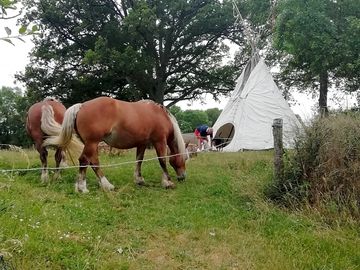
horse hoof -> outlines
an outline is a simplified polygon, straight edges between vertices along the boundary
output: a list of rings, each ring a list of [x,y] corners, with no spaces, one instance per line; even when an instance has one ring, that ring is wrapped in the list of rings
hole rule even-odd
[[[49,183],[48,179],[44,180],[45,179],[41,179],[41,185],[45,185],[49,184]]]
[[[105,176],[104,176],[100,178],[100,184],[101,188],[105,191],[110,191],[114,190],[114,186],[109,182]]]
[[[176,186],[173,182],[169,181],[163,181],[163,187],[166,189],[174,189]]]
[[[145,186],[145,182],[143,177],[135,177],[135,181],[134,181],[136,185],[141,186]]]
[[[42,184],[46,184],[50,181],[49,180],[48,174],[42,174],[41,177],[41,182]]]
[[[61,175],[59,173],[55,173],[53,176],[53,180],[55,180],[56,181],[61,179]]]
[[[89,193],[89,191],[86,186],[86,184],[82,184],[76,183],[75,186],[75,192],[80,193]]]
[[[89,190],[87,188],[81,189],[80,189],[77,187],[75,187],[75,192],[78,193],[85,193],[83,194],[88,193],[89,193]]]
[[[111,184],[105,186],[104,184],[102,187],[103,190],[107,192],[109,191],[113,191],[115,187]]]
[[[138,186],[146,186],[146,185],[145,181],[135,181],[135,184]]]

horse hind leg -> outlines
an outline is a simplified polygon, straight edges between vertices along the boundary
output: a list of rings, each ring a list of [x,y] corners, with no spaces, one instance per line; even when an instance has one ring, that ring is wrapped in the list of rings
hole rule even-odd
[[[175,188],[175,184],[172,182],[169,174],[167,169],[166,162],[166,158],[165,156],[167,152],[166,142],[158,142],[160,143],[155,143],[154,146],[156,150],[159,162],[161,167],[163,171],[162,182],[162,186],[165,188]]]
[[[63,158],[63,153],[62,149],[58,148],[57,147],[55,154],[56,170],[54,176],[53,175],[54,180],[56,180],[60,178],[60,165]]]
[[[145,185],[145,183],[144,179],[141,174],[141,167],[144,156],[145,151],[146,149],[146,145],[142,145],[142,146],[137,147],[136,156],[136,166],[134,174],[134,180],[135,184],[140,185]]]
[[[42,144],[43,143],[39,142],[37,143],[36,144],[36,148],[39,153],[41,162],[42,163],[41,178],[41,182],[43,183],[47,183],[49,180],[49,178],[47,166],[47,162],[48,152],[46,148],[42,146]]]
[[[58,166],[63,167],[67,167],[68,165],[66,159],[66,155],[64,151],[62,149],[61,152],[61,158],[60,165]]]
[[[86,175],[87,167],[89,164],[90,163],[88,159],[85,154],[85,147],[80,157],[79,158],[79,174],[75,184],[75,192],[88,193],[89,191],[87,188],[86,179]]]

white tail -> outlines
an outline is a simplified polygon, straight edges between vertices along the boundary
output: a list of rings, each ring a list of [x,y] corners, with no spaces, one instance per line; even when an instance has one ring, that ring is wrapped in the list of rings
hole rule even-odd
[[[61,124],[55,121],[54,117],[54,113],[53,109],[51,105],[50,105],[47,104],[42,106],[41,128],[41,130],[46,134],[52,136],[58,136],[61,131]]]
[[[52,134],[45,132],[50,136],[44,141],[43,145],[46,146],[51,145],[61,147],[64,151],[69,153],[71,158],[73,156],[79,157],[83,149],[83,144],[74,132],[74,128],[76,116],[78,111],[80,110],[81,104],[79,103],[72,106],[66,110],[64,117],[63,123],[60,130],[57,134]],[[46,127],[45,126],[46,123],[50,123],[55,122],[53,110],[49,110],[45,109],[43,111],[42,120],[44,117],[44,129],[50,129],[50,126]]]

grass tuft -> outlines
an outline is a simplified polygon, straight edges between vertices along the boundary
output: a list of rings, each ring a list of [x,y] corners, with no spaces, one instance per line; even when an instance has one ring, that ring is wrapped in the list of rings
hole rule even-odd
[[[357,180],[360,173],[360,142],[359,138],[360,130],[360,116],[357,114],[341,114],[339,115],[333,115],[323,119],[318,119],[313,122],[297,140],[295,150],[287,152],[284,175],[284,179],[277,179],[274,184],[270,186],[267,193],[270,198],[275,201],[286,206],[299,207],[304,204],[308,204],[316,208],[324,215],[330,219],[338,220],[339,216],[343,218],[352,217],[356,219],[360,218],[360,182]]]

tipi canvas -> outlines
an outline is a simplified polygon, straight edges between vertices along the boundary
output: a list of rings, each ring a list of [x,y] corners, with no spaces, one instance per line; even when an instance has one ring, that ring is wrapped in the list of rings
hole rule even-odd
[[[237,81],[236,86],[232,94],[228,103],[214,125],[214,138],[220,138],[224,145],[223,151],[234,152],[244,150],[260,150],[273,148],[273,139],[272,128],[273,120],[277,118],[282,118],[283,122],[283,139],[284,147],[291,148],[295,133],[301,128],[301,124],[283,97],[264,61],[256,53],[248,63]]]

